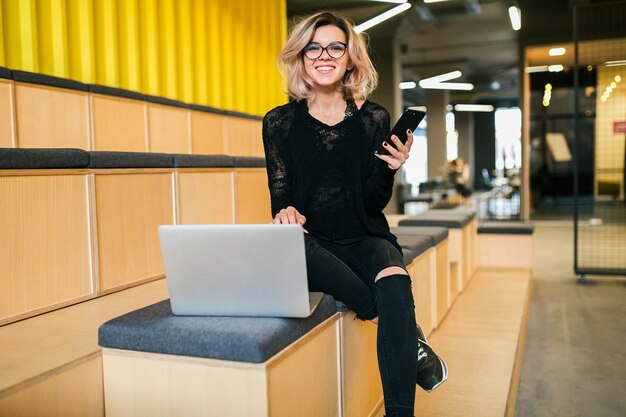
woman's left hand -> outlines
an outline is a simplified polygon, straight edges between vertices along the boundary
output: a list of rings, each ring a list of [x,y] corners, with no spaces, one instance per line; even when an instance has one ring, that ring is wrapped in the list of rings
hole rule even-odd
[[[391,137],[394,146],[386,142],[383,142],[383,146],[391,155],[382,155],[377,153],[376,156],[387,163],[389,168],[393,170],[399,169],[406,161],[408,159],[410,150],[413,143],[413,135],[411,130],[407,130],[407,140],[404,145],[397,136],[393,135]]]

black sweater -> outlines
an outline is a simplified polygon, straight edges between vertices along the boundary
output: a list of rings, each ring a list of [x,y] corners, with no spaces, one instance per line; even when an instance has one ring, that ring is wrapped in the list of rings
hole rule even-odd
[[[359,110],[353,101],[349,101],[345,119],[333,126],[329,126],[310,115],[305,101],[299,102],[294,101],[269,111],[263,121],[263,135],[273,218],[282,208],[293,206],[308,219],[304,226],[311,235],[333,240],[367,235],[385,237],[401,251],[394,236],[390,233],[388,224],[382,211],[391,198],[395,171],[373,154],[389,133],[390,116],[381,105],[366,100]]]

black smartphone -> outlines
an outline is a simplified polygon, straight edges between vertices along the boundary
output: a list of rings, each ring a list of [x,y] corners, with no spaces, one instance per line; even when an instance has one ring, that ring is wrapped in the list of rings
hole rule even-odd
[[[411,109],[407,109],[398,120],[391,130],[389,137],[383,139],[392,146],[395,146],[391,139],[391,135],[396,135],[404,144],[407,140],[407,134],[406,132],[409,128],[413,133],[417,127],[426,115],[424,111],[415,110]],[[391,154],[383,147],[382,142],[377,152],[378,154],[387,155]]]

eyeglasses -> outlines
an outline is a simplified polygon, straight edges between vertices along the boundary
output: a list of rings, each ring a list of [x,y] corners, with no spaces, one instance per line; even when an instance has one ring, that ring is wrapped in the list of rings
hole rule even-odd
[[[309,59],[313,60],[317,59],[322,56],[322,55],[325,50],[331,58],[338,59],[344,56],[346,52],[348,44],[336,41],[329,43],[326,47],[322,47],[319,43],[313,42],[306,45],[303,51],[305,56]]]

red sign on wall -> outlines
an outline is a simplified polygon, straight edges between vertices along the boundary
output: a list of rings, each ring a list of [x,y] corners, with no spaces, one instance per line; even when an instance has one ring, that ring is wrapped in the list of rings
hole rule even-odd
[[[626,133],[626,121],[621,121],[619,122],[614,122],[614,124],[613,129],[614,133]]]

